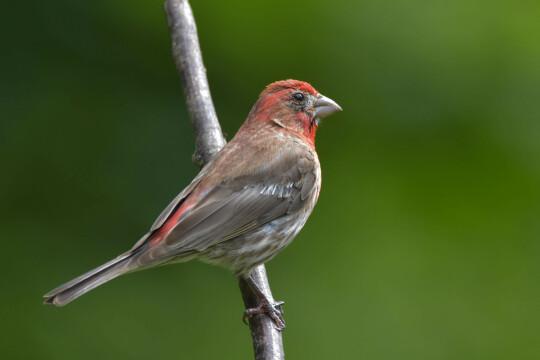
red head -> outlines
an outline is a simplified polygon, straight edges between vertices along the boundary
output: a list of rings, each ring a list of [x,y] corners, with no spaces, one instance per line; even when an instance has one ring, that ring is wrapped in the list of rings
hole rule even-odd
[[[315,135],[320,119],[337,111],[341,111],[341,107],[332,100],[318,93],[309,83],[291,79],[279,81],[272,83],[265,88],[250,113],[246,122],[252,125],[271,122],[276,125],[305,137],[312,143],[314,143]]]

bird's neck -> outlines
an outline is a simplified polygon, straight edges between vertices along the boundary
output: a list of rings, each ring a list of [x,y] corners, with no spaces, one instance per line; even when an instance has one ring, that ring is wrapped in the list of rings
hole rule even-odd
[[[298,131],[307,142],[314,148],[315,146],[315,141],[316,133],[318,126],[317,121],[311,116],[304,112],[300,112],[296,114],[297,121],[295,122],[300,125]]]
[[[281,109],[277,110],[271,107],[266,107],[264,103],[262,104],[256,104],[249,115],[247,120],[243,127],[246,127],[256,131],[262,124],[267,124],[271,126],[277,126],[307,142],[312,148],[315,148],[315,140],[318,123],[313,117],[313,116],[305,112],[299,112],[291,113],[289,109],[284,107]]]

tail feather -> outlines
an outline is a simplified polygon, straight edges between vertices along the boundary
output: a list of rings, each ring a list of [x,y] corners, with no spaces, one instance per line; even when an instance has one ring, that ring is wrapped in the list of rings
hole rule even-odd
[[[44,303],[59,306],[63,306],[99,286],[115,278],[132,270],[130,266],[133,262],[131,261],[134,254],[134,251],[129,251],[114,259],[76,278],[56,288],[44,295]]]

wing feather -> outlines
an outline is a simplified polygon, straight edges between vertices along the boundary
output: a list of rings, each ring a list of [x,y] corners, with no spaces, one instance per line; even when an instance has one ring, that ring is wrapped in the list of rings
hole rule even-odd
[[[318,162],[315,154],[301,147],[288,147],[278,149],[263,166],[255,169],[240,166],[237,158],[230,159],[225,156],[218,157],[211,168],[209,163],[186,189],[175,198],[157,219],[152,227],[152,231],[159,229],[171,216],[178,207],[191,196],[200,197],[183,213],[166,238],[147,249],[140,259],[143,263],[167,261],[175,257],[201,252],[218,243],[231,240],[254,231],[265,224],[299,209],[317,184]],[[249,159],[239,159],[248,163],[254,163]],[[253,151],[251,156],[261,156]]]
[[[154,231],[161,227],[175,209],[187,198],[200,182],[201,180],[207,173],[210,168],[210,163],[205,166],[186,188],[176,196],[160,214],[154,222],[151,227],[150,232]]]
[[[206,196],[179,221],[162,245],[167,249],[165,253],[181,253],[185,251],[203,251],[217,243],[227,241],[255,230],[262,225],[287,214],[292,210],[296,210],[306,199],[308,195],[314,188],[316,181],[315,161],[296,156],[292,153],[288,153],[286,159],[281,158],[267,165],[262,173],[230,179],[221,183],[208,192]]]

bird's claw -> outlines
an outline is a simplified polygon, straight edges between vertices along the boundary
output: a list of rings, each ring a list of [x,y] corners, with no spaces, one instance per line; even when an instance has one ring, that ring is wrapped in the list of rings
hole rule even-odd
[[[272,303],[265,302],[256,307],[246,309],[243,316],[243,322],[248,325],[248,319],[261,314],[268,316],[273,322],[277,330],[282,331],[286,327],[283,315],[284,313],[283,307],[284,301],[279,301],[272,304]]]

